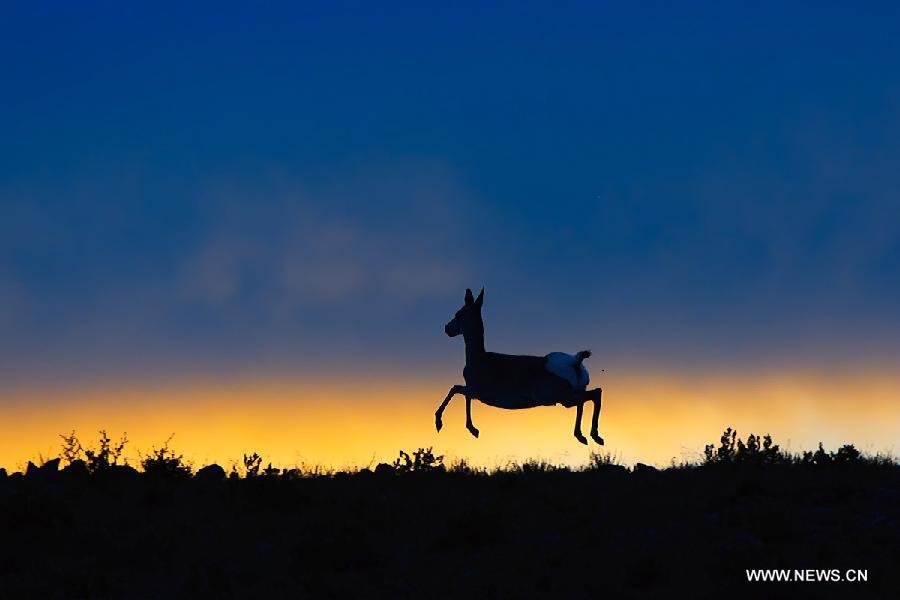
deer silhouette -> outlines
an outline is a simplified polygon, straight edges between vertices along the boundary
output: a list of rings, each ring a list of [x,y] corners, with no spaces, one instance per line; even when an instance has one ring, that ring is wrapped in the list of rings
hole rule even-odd
[[[585,350],[573,355],[555,352],[542,356],[511,355],[487,352],[484,345],[484,327],[481,312],[484,296],[483,288],[476,299],[467,288],[463,306],[445,326],[445,332],[450,338],[463,334],[465,342],[466,363],[463,372],[466,385],[454,385],[435,413],[437,431],[442,430],[442,413],[455,394],[462,394],[466,399],[466,427],[475,438],[479,437],[479,430],[473,426],[471,415],[471,402],[473,398],[491,406],[507,409],[520,409],[559,404],[567,408],[576,407],[574,437],[583,444],[589,443],[580,430],[585,401],[594,401],[590,435],[597,444],[604,445],[604,440],[598,435],[598,421],[601,408],[602,392],[600,387],[588,391],[589,373],[582,363],[592,352]]]

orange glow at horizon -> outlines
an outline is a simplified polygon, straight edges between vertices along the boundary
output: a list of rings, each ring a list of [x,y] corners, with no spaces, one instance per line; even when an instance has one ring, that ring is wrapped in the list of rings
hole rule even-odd
[[[457,396],[445,411],[443,432],[434,430],[434,412],[450,385],[447,381],[425,380],[398,383],[390,380],[337,383],[287,378],[220,383],[193,381],[88,387],[66,390],[0,390],[0,466],[19,470],[28,460],[58,455],[61,434],[75,430],[84,444],[96,442],[98,429],[105,428],[114,440],[126,431],[131,441],[125,451],[131,465],[139,461],[137,450],[147,452],[175,433],[171,447],[198,466],[215,461],[228,468],[246,452],[257,452],[277,466],[317,465],[338,468],[367,465],[396,458],[398,450],[429,446],[451,458],[464,458],[477,465],[492,466],[535,457],[575,465],[583,464],[598,446],[584,447],[571,436],[575,411],[554,406],[512,412],[473,403],[473,419],[482,435],[474,440],[464,428],[464,398]],[[604,378],[604,402],[600,430],[607,444],[602,450],[614,453],[627,464],[642,462],[663,465],[675,460],[700,458],[704,444],[715,442],[726,425],[737,428],[740,435],[771,433],[782,447],[794,451],[814,448],[820,440],[829,448],[852,442],[865,452],[895,452],[900,433],[900,376],[881,373],[820,374],[690,375],[633,373]],[[587,405],[582,428],[588,433],[591,407]]]

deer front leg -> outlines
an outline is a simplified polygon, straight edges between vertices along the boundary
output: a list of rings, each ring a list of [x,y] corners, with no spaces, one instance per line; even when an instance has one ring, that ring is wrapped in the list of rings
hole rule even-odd
[[[472,422],[471,415],[471,402],[472,398],[466,393],[466,427],[475,438],[479,438],[479,430],[475,428]]]
[[[581,402],[576,405],[576,417],[574,429],[574,435],[577,440],[583,444],[587,445],[588,441],[582,433],[581,430],[581,423],[583,414],[584,402]]]
[[[602,437],[599,436],[598,429],[598,421],[601,408],[602,396],[602,388],[597,388],[592,391],[593,409],[590,435],[595,442],[600,445],[604,445],[604,441]]]
[[[440,432],[442,428],[442,415],[444,410],[452,398],[456,394],[465,394],[467,391],[465,386],[459,385],[454,385],[435,413],[435,422],[437,431]]]

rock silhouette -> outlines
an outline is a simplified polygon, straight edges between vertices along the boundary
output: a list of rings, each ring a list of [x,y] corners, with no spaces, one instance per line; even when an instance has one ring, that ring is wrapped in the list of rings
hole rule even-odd
[[[226,475],[224,468],[217,464],[211,464],[199,469],[195,476],[196,479],[210,481],[220,481],[225,479]]]

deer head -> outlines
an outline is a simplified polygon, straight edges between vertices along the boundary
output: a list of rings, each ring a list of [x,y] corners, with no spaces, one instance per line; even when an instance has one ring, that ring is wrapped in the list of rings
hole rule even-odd
[[[484,291],[483,287],[477,298],[474,298],[471,289],[467,289],[465,294],[464,305],[456,313],[453,319],[445,325],[445,332],[449,337],[453,337],[463,334],[466,339],[476,335],[482,337],[484,332],[481,311],[483,300]]]

